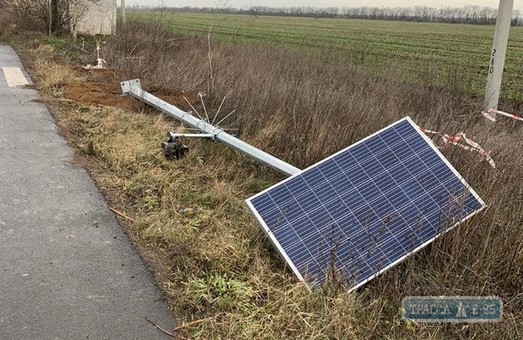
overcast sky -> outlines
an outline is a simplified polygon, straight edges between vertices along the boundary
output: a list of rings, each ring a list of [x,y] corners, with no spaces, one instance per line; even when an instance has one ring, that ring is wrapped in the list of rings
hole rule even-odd
[[[302,6],[323,7],[355,7],[368,6],[372,7],[421,6],[426,6],[438,8],[447,6],[456,7],[460,7],[468,4],[472,5],[487,6],[497,8],[499,0],[423,0],[376,0],[372,1],[358,0],[289,0],[285,1],[277,0],[194,0],[190,1],[178,0],[126,0],[127,5],[139,4],[138,5],[177,7],[189,6],[196,7],[218,7],[222,3],[226,3],[228,6],[237,8],[255,6],[284,7]],[[515,8],[519,9],[523,9],[523,0],[515,0]]]

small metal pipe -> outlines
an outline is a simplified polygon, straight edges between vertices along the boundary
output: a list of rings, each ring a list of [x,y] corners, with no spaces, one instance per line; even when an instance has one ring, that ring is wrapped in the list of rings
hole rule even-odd
[[[228,146],[247,156],[252,158],[288,176],[291,176],[301,172],[301,170],[261,150],[232,136],[221,129],[205,122],[178,108],[166,102],[143,90],[139,79],[132,80],[121,82],[121,87],[123,94],[129,94],[142,101],[191,127],[198,129],[213,136],[212,139]]]

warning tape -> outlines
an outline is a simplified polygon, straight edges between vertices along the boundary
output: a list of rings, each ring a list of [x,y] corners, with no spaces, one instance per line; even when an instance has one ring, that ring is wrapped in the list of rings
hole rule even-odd
[[[447,148],[450,144],[472,152],[476,152],[483,156],[493,168],[496,168],[496,165],[494,161],[491,157],[489,152],[482,148],[480,144],[466,137],[465,132],[460,132],[455,135],[443,134],[439,132],[421,128],[421,129],[425,134],[436,135],[440,135],[443,142],[443,146],[437,146],[438,148],[443,149]]]
[[[496,121],[495,115],[493,114],[499,114],[510,118],[516,120],[523,121],[523,117],[520,117],[516,115],[499,110],[495,109],[490,109],[487,113],[483,112],[483,115],[487,118],[493,121]]]

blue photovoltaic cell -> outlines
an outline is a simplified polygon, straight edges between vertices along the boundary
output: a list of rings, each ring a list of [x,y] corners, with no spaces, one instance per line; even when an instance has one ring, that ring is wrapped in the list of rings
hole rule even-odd
[[[428,244],[436,237],[484,208],[485,204],[423,134],[411,119],[407,117],[247,200],[249,207],[275,245],[298,277],[312,286],[321,284],[334,272],[344,278],[353,290]]]

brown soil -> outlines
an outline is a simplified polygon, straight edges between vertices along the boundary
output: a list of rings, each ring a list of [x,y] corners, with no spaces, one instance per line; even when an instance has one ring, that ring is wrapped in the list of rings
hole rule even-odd
[[[139,107],[139,104],[136,99],[126,96],[122,96],[119,83],[93,83],[71,82],[63,88],[63,96],[67,99],[79,103],[96,106],[109,106],[118,107],[131,110]]]
[[[75,68],[75,72],[82,75],[86,80],[85,82],[75,81],[70,82],[63,87],[63,97],[74,102],[88,105],[117,107],[128,110],[136,110],[144,106],[141,102],[129,96],[123,96],[120,87],[120,80],[123,78],[121,72],[107,69],[101,70],[86,70],[82,68]],[[192,104],[196,103],[197,99],[197,94],[190,92],[181,92],[169,90],[152,90],[151,93],[167,102],[184,110],[188,110],[190,108],[185,99],[185,98]]]

